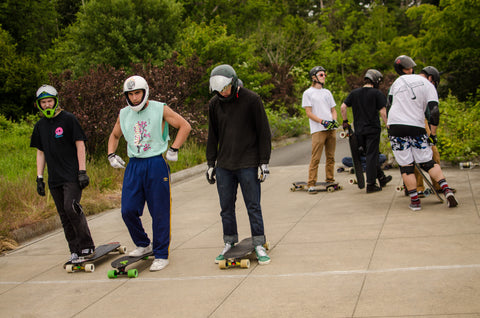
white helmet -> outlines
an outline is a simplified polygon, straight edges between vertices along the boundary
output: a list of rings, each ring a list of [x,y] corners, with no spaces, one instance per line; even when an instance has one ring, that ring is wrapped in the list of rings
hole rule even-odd
[[[37,90],[36,95],[36,102],[35,100],[36,105],[40,111],[44,114],[46,118],[52,118],[55,114],[56,110],[58,106],[58,93],[56,89],[52,86],[44,84]],[[53,108],[51,109],[43,109],[40,105],[40,100],[46,98],[52,98],[55,100],[55,104]]]
[[[147,83],[145,79],[141,76],[136,75],[134,76],[128,77],[124,83],[123,91],[126,97],[127,103],[132,109],[137,112],[141,111],[144,107],[148,100],[149,92],[149,88]],[[144,93],[142,101],[137,105],[132,104],[128,96],[128,92],[134,91],[137,90],[143,90]]]

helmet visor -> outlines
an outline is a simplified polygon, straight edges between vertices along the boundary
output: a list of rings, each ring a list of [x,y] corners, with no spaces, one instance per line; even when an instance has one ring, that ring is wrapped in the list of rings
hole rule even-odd
[[[232,83],[233,78],[226,77],[221,75],[216,75],[211,77],[210,78],[210,92],[222,92],[226,87]]]

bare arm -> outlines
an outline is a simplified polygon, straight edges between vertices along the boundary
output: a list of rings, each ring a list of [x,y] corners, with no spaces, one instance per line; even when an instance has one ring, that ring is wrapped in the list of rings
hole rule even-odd
[[[117,117],[117,120],[111,134],[110,134],[108,142],[108,154],[114,153],[117,150],[119,142],[120,139],[123,134],[121,130],[120,121],[119,122],[119,117]]]
[[[332,107],[331,110],[332,116],[332,120],[337,121],[337,112],[335,107]]]
[[[347,111],[347,105],[344,103],[342,103],[341,108],[341,113],[343,120],[348,120]]]
[[[380,109],[380,113],[379,111],[381,117],[385,124],[386,126],[387,124],[387,119],[388,121],[387,116],[386,107],[382,107],[384,108]]]
[[[164,112],[163,116],[165,121],[170,125],[178,130],[176,137],[174,141],[171,146],[172,147],[178,149],[181,147],[186,140],[191,130],[191,126],[184,118],[174,111],[169,107],[165,105],[164,108]]]
[[[37,169],[37,176],[43,176],[43,174],[45,166],[45,156],[43,151],[37,149],[36,161]]]
[[[86,170],[86,155],[85,144],[83,140],[78,140],[76,141],[77,155],[79,166],[79,170]]]

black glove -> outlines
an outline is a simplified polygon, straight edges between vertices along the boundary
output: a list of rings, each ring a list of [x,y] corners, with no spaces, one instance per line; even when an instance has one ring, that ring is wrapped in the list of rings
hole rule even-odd
[[[43,180],[43,177],[37,177],[36,181],[37,183],[37,191],[40,196],[45,196],[45,184]]]
[[[436,145],[438,140],[437,141],[437,136],[435,135],[430,135],[428,139],[428,143],[433,146],[434,145]]]
[[[344,130],[348,130],[349,126],[349,124],[348,120],[343,120],[342,127]]]
[[[89,177],[87,175],[85,170],[80,170],[78,173],[78,178],[79,184],[81,189],[83,189],[89,185]]]
[[[206,172],[206,176],[207,180],[210,184],[214,184],[216,180],[215,178],[216,170],[214,166],[209,165],[207,170]]]

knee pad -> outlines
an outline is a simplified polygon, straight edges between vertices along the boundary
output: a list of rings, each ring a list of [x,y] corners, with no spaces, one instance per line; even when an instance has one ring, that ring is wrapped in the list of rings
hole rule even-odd
[[[430,161],[423,163],[420,164],[420,166],[423,170],[427,172],[432,168],[434,167],[435,163],[435,161],[431,160]]]
[[[407,166],[401,166],[400,169],[401,174],[406,173],[404,174],[411,175],[409,174],[414,174],[414,165],[411,165]]]

